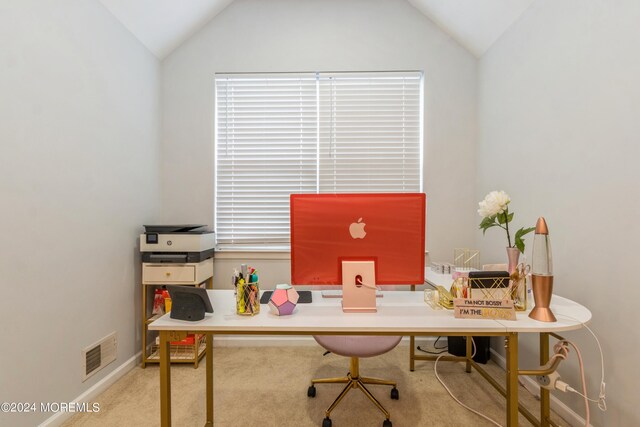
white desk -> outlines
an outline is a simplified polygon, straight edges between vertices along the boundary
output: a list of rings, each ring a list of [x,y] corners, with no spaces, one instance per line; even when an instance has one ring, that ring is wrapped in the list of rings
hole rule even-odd
[[[214,310],[214,314],[207,314],[204,320],[193,322],[175,320],[166,315],[149,325],[149,329],[160,331],[160,366],[161,426],[171,426],[170,377],[169,350],[171,341],[181,339],[187,332],[207,334],[206,370],[207,412],[207,426],[213,425],[213,334],[301,335],[399,335],[408,336],[450,335],[465,336],[474,335],[506,337],[507,343],[507,425],[517,426],[518,410],[518,333],[531,332],[547,334],[579,328],[592,318],[588,309],[572,301],[556,296],[552,299],[551,308],[559,319],[558,323],[542,323],[528,318],[526,313],[518,313],[516,321],[501,321],[486,319],[455,319],[451,310],[433,310],[423,302],[423,292],[399,291],[383,291],[384,297],[377,300],[378,313],[342,313],[340,298],[322,298],[320,291],[313,291],[313,304],[299,304],[294,315],[281,317],[273,315],[263,305],[260,314],[252,317],[235,315],[235,300],[232,290],[208,290]],[[472,364],[469,344],[466,362]]]

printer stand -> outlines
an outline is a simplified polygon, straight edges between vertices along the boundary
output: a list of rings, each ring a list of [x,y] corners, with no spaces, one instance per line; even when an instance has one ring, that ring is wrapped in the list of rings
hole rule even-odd
[[[147,363],[159,363],[159,347],[156,343],[157,333],[148,330],[148,325],[162,315],[151,315],[155,290],[165,285],[196,286],[204,286],[208,289],[212,289],[213,269],[213,259],[210,258],[199,263],[142,263],[142,367],[145,368]],[[171,363],[193,363],[196,369],[200,359],[206,351],[206,336],[196,334],[192,343],[171,344]]]

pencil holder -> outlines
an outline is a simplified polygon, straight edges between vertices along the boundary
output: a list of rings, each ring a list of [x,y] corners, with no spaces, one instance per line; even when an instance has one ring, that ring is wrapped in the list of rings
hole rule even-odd
[[[260,312],[260,297],[259,282],[252,282],[248,283],[242,283],[238,284],[236,292],[236,313],[240,315],[254,316]]]

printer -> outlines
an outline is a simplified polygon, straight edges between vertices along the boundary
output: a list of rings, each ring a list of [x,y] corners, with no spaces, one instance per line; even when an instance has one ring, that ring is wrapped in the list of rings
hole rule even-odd
[[[142,261],[146,263],[198,263],[214,256],[215,239],[214,232],[205,225],[144,225],[145,231],[140,237],[140,249],[142,256]]]

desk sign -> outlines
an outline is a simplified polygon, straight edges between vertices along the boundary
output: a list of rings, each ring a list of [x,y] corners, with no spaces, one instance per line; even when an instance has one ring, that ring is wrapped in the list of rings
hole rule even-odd
[[[454,298],[454,314],[455,318],[497,319],[504,320],[516,320],[516,317],[513,300],[472,299]]]

